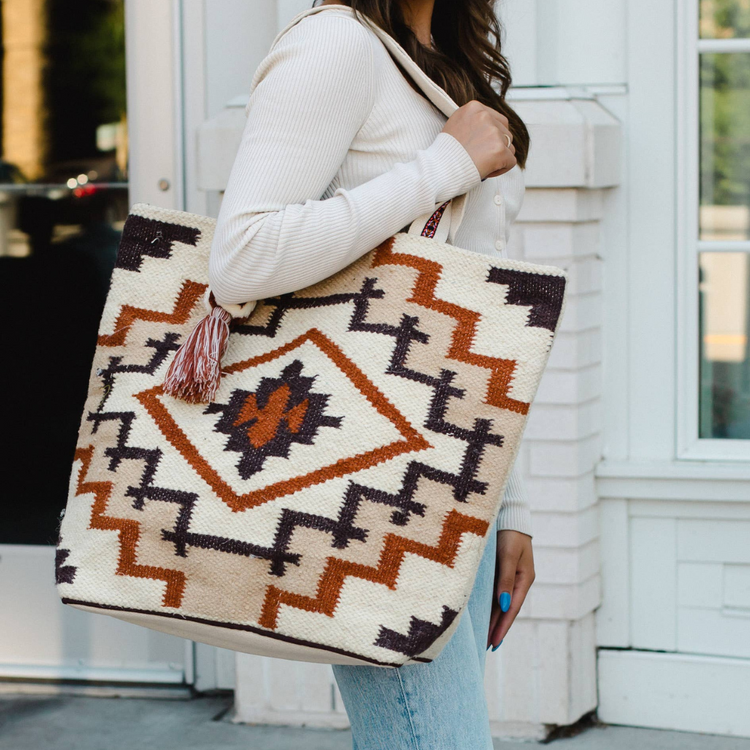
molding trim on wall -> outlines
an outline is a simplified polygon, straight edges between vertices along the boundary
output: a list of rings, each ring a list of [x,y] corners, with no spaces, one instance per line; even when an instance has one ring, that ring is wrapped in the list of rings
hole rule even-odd
[[[530,188],[555,187],[603,188],[620,185],[622,178],[622,123],[599,102],[592,98],[561,98],[551,99],[543,96],[526,97],[516,102],[516,110],[528,128],[533,141],[525,174],[525,185]]]
[[[561,100],[584,99],[595,99],[600,95],[627,95],[628,89],[626,84],[604,84],[600,85],[572,86],[511,86],[507,91],[507,100]]]
[[[685,501],[722,501],[750,503],[750,464],[739,462],[657,461],[634,461],[602,460],[595,469],[597,493],[600,497],[616,497]]]

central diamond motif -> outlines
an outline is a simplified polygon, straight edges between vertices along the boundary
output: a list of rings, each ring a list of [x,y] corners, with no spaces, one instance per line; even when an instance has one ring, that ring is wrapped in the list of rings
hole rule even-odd
[[[255,393],[239,389],[232,392],[227,404],[211,403],[203,413],[222,415],[216,424],[215,430],[229,436],[225,450],[240,452],[242,456],[237,466],[240,476],[245,479],[262,470],[268,456],[288,458],[292,442],[313,445],[321,427],[341,428],[342,417],[330,416],[323,414],[331,395],[311,392],[315,378],[302,375],[303,364],[298,358],[283,368],[278,378],[263,377]]]
[[[355,474],[400,455],[432,448],[429,442],[387,398],[361,368],[322,332],[314,328],[275,349],[225,367],[216,402],[210,405],[188,404],[165,394],[160,385],[135,395],[147,414],[189,468],[198,474],[213,492],[234,511],[242,511],[337,478]],[[240,453],[239,463],[227,453]]]

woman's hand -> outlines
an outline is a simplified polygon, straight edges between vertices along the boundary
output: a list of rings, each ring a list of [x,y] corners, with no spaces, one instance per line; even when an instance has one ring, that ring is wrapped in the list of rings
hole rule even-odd
[[[508,127],[508,117],[476,100],[472,100],[457,109],[444,125],[443,130],[456,138],[470,155],[483,179],[500,175],[510,170],[516,165],[515,148],[512,143],[512,134]]]
[[[495,584],[488,639],[488,648],[493,645],[493,651],[497,648],[507,633],[520,609],[535,578],[532,545],[532,539],[529,535],[513,530],[497,531],[497,546]]]

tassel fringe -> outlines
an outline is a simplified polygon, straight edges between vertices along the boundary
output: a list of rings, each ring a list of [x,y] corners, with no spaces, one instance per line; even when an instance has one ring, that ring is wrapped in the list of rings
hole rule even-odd
[[[213,307],[210,313],[200,321],[177,351],[168,369],[163,385],[163,391],[172,396],[192,404],[213,402],[221,380],[221,360],[227,349],[230,330],[229,324],[232,319],[231,314],[218,305]]]

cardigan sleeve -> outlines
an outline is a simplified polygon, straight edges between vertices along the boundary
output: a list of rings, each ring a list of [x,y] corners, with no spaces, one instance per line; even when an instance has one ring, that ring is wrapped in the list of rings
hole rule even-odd
[[[514,462],[507,482],[502,505],[497,517],[496,524],[497,531],[511,529],[519,531],[532,536],[531,514],[525,484],[520,471]]]
[[[373,36],[355,19],[322,13],[305,18],[282,35],[256,71],[247,108],[247,119],[219,212],[209,262],[209,282],[218,304],[239,304],[297,290],[327,278],[445,200],[467,192],[481,182],[481,174],[463,145],[449,133],[440,132],[430,146],[417,152],[412,160],[397,163],[388,171],[351,189],[338,188],[328,198],[322,199],[340,167],[359,129],[364,125],[373,106],[375,86]]]

